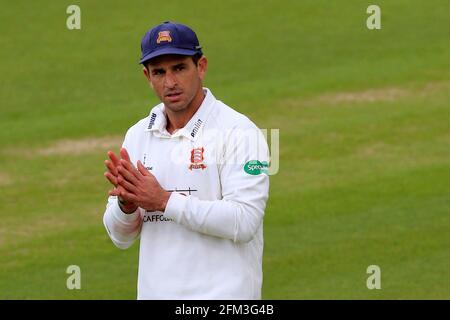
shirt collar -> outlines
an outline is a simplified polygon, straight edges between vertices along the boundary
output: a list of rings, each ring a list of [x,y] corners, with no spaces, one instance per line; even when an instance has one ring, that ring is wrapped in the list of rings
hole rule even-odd
[[[163,103],[156,106],[151,110],[149,117],[149,122],[146,130],[154,133],[155,135],[168,138],[172,137],[183,136],[193,141],[195,141],[204,125],[209,114],[216,99],[208,88],[203,88],[205,93],[205,97],[201,105],[193,116],[183,128],[181,128],[171,135],[166,131],[167,121],[165,111],[165,107]]]

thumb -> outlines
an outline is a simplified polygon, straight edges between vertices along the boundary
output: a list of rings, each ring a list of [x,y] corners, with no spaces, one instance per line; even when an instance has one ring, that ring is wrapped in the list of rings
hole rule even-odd
[[[119,190],[116,188],[113,189],[109,191],[109,196],[119,196],[120,194]]]
[[[144,166],[141,162],[142,161],[138,160],[137,165],[139,172],[144,176],[148,176],[152,175],[150,173]]]

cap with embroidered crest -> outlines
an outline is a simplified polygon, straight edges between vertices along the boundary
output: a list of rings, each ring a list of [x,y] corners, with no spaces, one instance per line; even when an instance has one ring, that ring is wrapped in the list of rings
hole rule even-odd
[[[149,60],[158,56],[169,54],[187,55],[190,56],[198,54],[202,54],[201,48],[196,33],[191,28],[182,24],[167,21],[154,27],[145,34],[141,42],[141,52],[142,54],[139,63],[142,64]]]

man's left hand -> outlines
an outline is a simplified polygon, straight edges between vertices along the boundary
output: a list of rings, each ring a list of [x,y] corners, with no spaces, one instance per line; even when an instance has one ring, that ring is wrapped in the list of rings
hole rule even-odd
[[[167,203],[171,193],[162,188],[155,177],[144,167],[139,160],[137,164],[137,168],[133,166],[130,162],[121,159],[118,168],[119,175],[117,179],[118,184],[124,188],[120,193],[120,197],[127,201],[133,202],[140,207],[148,211],[160,211],[164,212]]]

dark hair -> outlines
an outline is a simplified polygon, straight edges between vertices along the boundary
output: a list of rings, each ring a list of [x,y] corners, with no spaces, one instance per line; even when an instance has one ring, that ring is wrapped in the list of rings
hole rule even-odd
[[[196,66],[198,66],[198,62],[201,58],[204,55],[201,53],[197,53],[197,54],[190,56],[192,58],[193,62]],[[150,63],[151,59],[146,61],[143,64],[146,69],[149,70],[148,65]]]
[[[196,66],[198,65],[198,61],[200,60],[203,55],[202,53],[198,53],[192,56],[191,57],[193,61]]]

